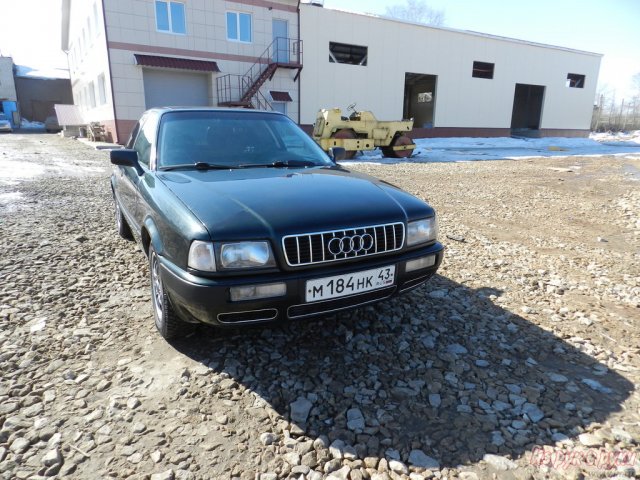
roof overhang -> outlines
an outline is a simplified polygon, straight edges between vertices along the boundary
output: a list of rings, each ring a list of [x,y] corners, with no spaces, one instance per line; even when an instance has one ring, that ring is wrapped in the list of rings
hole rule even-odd
[[[285,91],[270,91],[270,94],[273,101],[278,102],[291,102],[293,101],[289,93]]]
[[[136,64],[140,66],[175,69],[200,71],[207,72],[221,72],[216,62],[212,61],[198,60],[163,56],[139,54],[134,54]]]
[[[77,105],[65,104],[54,104],[54,107],[58,121],[59,125],[64,126],[79,126],[84,125],[87,123],[84,118],[80,109]]]

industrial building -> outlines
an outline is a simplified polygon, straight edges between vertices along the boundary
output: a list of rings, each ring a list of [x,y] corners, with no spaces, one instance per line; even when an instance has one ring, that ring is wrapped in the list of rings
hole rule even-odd
[[[62,47],[68,54],[74,101],[85,120],[103,123],[115,141],[124,143],[144,109],[168,105],[199,105],[249,107],[282,111],[304,127],[311,127],[320,108],[345,107],[355,102],[358,108],[373,111],[379,119],[415,118],[413,137],[444,136],[503,136],[512,134],[578,136],[588,134],[601,55],[472,32],[426,26],[386,18],[333,10],[292,0],[134,0],[127,2],[115,0],[63,0]]]
[[[356,101],[358,108],[372,111],[381,119],[414,118],[414,136],[508,136],[513,133],[548,136],[587,136],[590,127],[601,55],[473,32],[433,27],[386,18],[327,9],[311,5],[301,5],[301,37],[305,46],[305,60],[301,88],[301,124],[313,123],[318,107],[346,106]]]

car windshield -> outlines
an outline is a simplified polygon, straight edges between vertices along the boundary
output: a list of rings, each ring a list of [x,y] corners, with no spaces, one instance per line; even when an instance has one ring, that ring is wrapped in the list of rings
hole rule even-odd
[[[227,166],[234,168],[331,166],[332,162],[314,141],[302,131],[286,116],[258,112],[216,111],[178,111],[166,113],[162,116],[158,140],[158,168],[163,169],[199,164],[200,168],[209,163],[213,167]]]
[[[4,114],[0,113],[0,120],[5,120],[6,122],[7,118]]]

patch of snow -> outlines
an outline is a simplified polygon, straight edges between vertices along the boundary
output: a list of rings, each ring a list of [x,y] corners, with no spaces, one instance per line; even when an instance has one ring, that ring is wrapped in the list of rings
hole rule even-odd
[[[22,199],[24,195],[20,192],[8,192],[6,193],[0,193],[0,205],[4,205],[16,202]]]
[[[29,129],[44,129],[44,123],[35,121],[30,121],[24,118],[22,118],[20,128]]]
[[[68,69],[51,67],[43,68],[34,68],[22,65],[15,65],[16,69],[16,76],[19,77],[31,78],[50,79],[70,79],[70,74]]]
[[[602,143],[615,142],[623,142],[632,144],[636,144],[640,145],[640,130],[634,130],[636,131],[624,132],[609,132],[591,133],[590,138]]]
[[[362,163],[393,164],[403,162],[427,163],[436,162],[465,162],[485,160],[520,160],[543,157],[570,157],[575,156],[632,155],[634,159],[640,152],[640,130],[623,137],[613,137],[602,134],[594,134],[589,138],[568,138],[558,137],[536,138],[515,138],[507,137],[485,138],[460,137],[415,139],[416,148],[411,158],[403,159],[384,158],[379,150],[363,152],[350,161],[341,161],[340,164]]]

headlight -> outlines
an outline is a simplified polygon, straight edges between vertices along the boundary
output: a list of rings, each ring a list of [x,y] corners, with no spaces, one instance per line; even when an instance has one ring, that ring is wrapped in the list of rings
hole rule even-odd
[[[270,266],[274,266],[275,264],[271,250],[268,242],[241,242],[237,243],[230,243],[222,244],[220,252],[220,263],[223,268],[233,269],[236,268],[252,268]]]
[[[433,217],[408,223],[407,234],[407,245],[410,246],[435,240],[437,239],[438,229],[436,217]]]
[[[191,243],[188,258],[188,266],[191,268],[202,271],[215,272],[216,270],[214,247],[212,243],[196,240]]]

